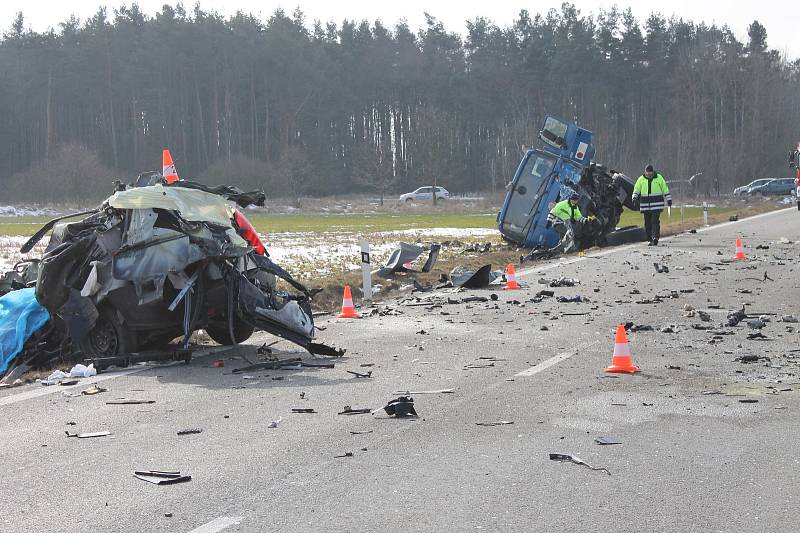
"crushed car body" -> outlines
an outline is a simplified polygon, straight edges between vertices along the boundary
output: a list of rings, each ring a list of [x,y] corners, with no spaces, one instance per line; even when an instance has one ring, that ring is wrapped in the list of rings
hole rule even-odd
[[[79,221],[56,224],[42,259],[21,263],[1,278],[0,293],[34,287],[36,303],[45,309],[51,320],[41,328],[48,332],[44,339],[26,330],[25,347],[13,356],[27,360],[49,354],[81,354],[86,358],[109,358],[132,352],[160,349],[182,335],[184,349],[192,332],[203,328],[215,342],[225,345],[242,343],[257,329],[285,338],[316,354],[337,355],[331,348],[313,342],[315,332],[310,302],[313,293],[272,260],[255,230],[239,208],[250,204],[263,205],[265,196],[260,191],[245,193],[233,187],[211,188],[189,181],[166,182],[156,173],[137,183],[154,183],[130,187],[117,184],[117,192]],[[29,250],[46,232],[39,231],[21,249]],[[279,288],[279,280],[283,280],[291,290]]]

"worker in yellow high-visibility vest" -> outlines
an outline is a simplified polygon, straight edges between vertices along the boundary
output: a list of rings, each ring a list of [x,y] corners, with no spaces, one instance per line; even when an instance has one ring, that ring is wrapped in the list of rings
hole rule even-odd
[[[652,164],[648,164],[645,169],[644,175],[640,176],[636,181],[632,195],[633,204],[638,206],[639,211],[643,214],[646,234],[649,242],[648,246],[657,246],[660,236],[660,215],[666,205],[672,207],[672,199],[666,182],[662,175],[655,172]]]

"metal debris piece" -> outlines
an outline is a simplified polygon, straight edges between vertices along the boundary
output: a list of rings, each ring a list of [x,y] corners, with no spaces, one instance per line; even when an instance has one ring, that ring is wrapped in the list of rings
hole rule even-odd
[[[116,400],[111,400],[106,402],[107,405],[126,405],[147,404],[151,404],[155,403],[155,400],[131,399],[120,399]]]
[[[346,452],[343,454],[334,456],[334,458],[343,458],[352,457],[354,456],[353,452]]]
[[[769,337],[768,337],[759,331],[757,332],[748,334],[747,337],[748,340],[770,340]]]
[[[504,425],[511,425],[515,422],[507,420],[498,420],[500,421],[484,422],[476,422],[476,425],[481,426],[488,427]]]
[[[373,411],[373,414],[382,409],[390,416],[403,417],[419,417],[415,409],[413,397],[407,396],[401,396],[391,401],[384,407]]]
[[[563,296],[559,296],[556,300],[560,303],[580,303],[588,300],[579,295],[578,295],[571,297]]]
[[[67,437],[86,438],[104,437],[105,436],[111,435],[111,431],[103,431],[83,433],[72,433],[68,431],[65,431]]]
[[[372,376],[372,370],[371,370],[366,373],[361,373],[353,371],[347,370],[346,372],[350,374],[355,376],[357,378],[371,378]]]
[[[781,322],[788,323],[798,323],[798,318],[791,314],[787,314],[789,315],[782,315],[780,319]]]
[[[577,457],[572,455],[555,453],[550,453],[549,456],[550,460],[564,462],[571,462],[578,465],[584,466],[592,470],[597,471],[602,471],[610,475],[612,475],[608,469],[601,467],[594,467]]]
[[[373,433],[373,430],[356,431],[352,431],[352,430],[348,432],[353,435],[362,435],[369,434]]]
[[[190,475],[183,475],[178,471],[174,472],[154,471],[135,471],[134,475],[137,479],[158,485],[165,485],[181,483],[190,481],[192,479]]]
[[[669,268],[665,265],[654,262],[653,264],[656,271],[656,273],[669,273]]]
[[[300,413],[305,414],[316,413],[316,411],[312,408],[292,408],[291,411],[293,413]]]
[[[709,322],[713,319],[711,319],[711,315],[707,312],[700,310],[697,311],[697,316],[699,317],[701,321],[705,322]]]
[[[274,420],[269,423],[268,428],[277,428],[280,423],[281,423],[282,419],[282,417],[277,418],[279,419]]]
[[[202,433],[203,430],[200,428],[189,428],[191,429],[186,429],[177,431],[177,435],[180,436],[192,434],[198,434]]]
[[[108,389],[100,387],[95,384],[88,388],[82,391],[81,392],[82,395],[92,395],[108,391]]]
[[[755,329],[759,330],[765,327],[766,323],[760,318],[756,318],[758,319],[749,320],[748,319],[747,324],[750,329]]]
[[[742,403],[758,403],[759,401],[758,399],[750,398],[742,398],[744,399],[739,399],[739,402]]]
[[[353,409],[350,405],[346,405],[341,412],[337,413],[339,415],[349,415],[364,414],[368,414],[372,412],[370,408],[359,408]]]
[[[622,442],[613,437],[603,436],[595,438],[594,442],[599,445],[607,445],[622,444]]]

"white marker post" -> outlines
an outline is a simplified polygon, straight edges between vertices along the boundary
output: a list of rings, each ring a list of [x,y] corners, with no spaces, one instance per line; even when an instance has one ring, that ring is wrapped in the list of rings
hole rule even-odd
[[[708,226],[708,206],[706,201],[704,201],[702,205],[703,205],[703,212],[704,226]]]
[[[368,241],[361,241],[361,257],[363,280],[363,299],[366,301],[371,301],[372,299],[371,279],[370,260],[370,249]]]

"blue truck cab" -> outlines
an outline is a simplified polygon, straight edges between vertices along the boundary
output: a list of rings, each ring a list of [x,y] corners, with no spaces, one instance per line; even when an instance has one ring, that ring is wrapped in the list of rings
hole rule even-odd
[[[527,150],[516,171],[497,219],[498,226],[503,238],[529,248],[551,248],[559,242],[559,235],[552,229],[546,228],[547,214],[555,203],[577,189],[583,172],[594,157],[595,149],[592,143],[592,132],[577,125],[548,115],[538,136],[544,147]],[[585,215],[583,200],[590,200],[584,197],[579,205]]]

